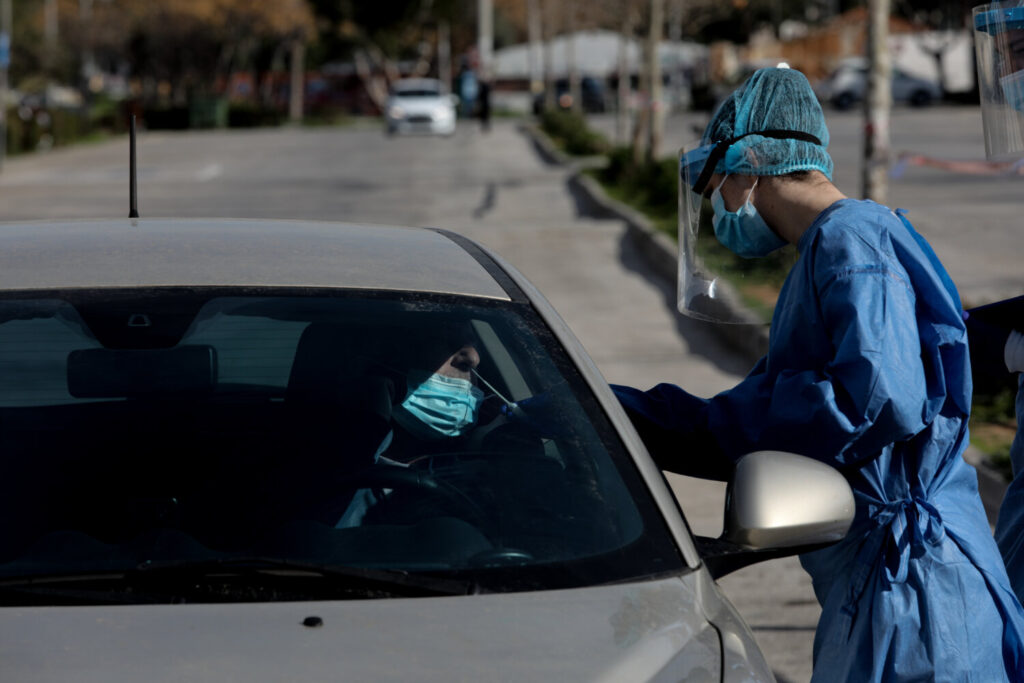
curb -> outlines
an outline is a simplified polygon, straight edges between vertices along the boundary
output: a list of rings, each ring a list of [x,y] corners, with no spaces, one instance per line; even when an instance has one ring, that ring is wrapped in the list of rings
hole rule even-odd
[[[568,185],[571,192],[589,216],[624,221],[629,236],[655,274],[674,286],[677,279],[678,264],[677,247],[674,241],[662,232],[656,229],[642,213],[623,203],[608,196],[597,181],[584,171],[602,167],[606,160],[602,157],[570,157],[556,147],[549,137],[533,123],[522,123],[518,128],[531,142],[545,163],[567,167],[570,171]],[[714,330],[728,346],[741,353],[754,362],[768,351],[768,328],[763,324],[714,325]]]
[[[571,189],[591,210],[591,215],[624,221],[630,238],[655,274],[674,286],[678,275],[678,249],[676,243],[661,231],[657,230],[643,214],[617,200],[608,197],[597,180],[577,169],[568,180]],[[754,324],[722,324],[713,326],[713,330],[728,346],[748,357],[753,363],[768,351],[768,329],[766,325]],[[730,317],[738,317],[735,313]]]
[[[583,171],[600,167],[604,161],[599,157],[573,158],[558,150],[550,139],[534,124],[522,124],[518,127],[530,141],[546,163],[567,167],[571,172],[568,179],[569,189],[590,216],[623,221],[627,227],[627,233],[654,274],[672,284],[676,283],[678,266],[677,246],[667,235],[655,229],[644,215],[631,207],[608,196],[598,181]],[[999,472],[987,464],[984,454],[969,444],[963,456],[977,471],[979,492],[990,524],[994,526],[1008,484]],[[749,359],[753,364],[768,351],[768,327],[761,325],[736,325],[723,324],[712,326],[726,344]]]

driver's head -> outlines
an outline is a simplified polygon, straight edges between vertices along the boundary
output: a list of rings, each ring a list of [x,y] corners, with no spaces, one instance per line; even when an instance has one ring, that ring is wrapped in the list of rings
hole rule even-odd
[[[484,393],[477,387],[473,372],[481,361],[472,331],[468,326],[443,324],[420,332],[408,341],[414,350],[406,380],[406,397],[393,413],[395,420],[407,431],[421,438],[432,439],[460,436],[476,422]]]
[[[445,323],[437,327],[419,331],[413,342],[416,346],[415,357],[411,359],[410,369],[416,371],[426,371],[448,377],[473,381],[472,371],[476,369],[480,362],[476,338],[471,328],[461,323]]]

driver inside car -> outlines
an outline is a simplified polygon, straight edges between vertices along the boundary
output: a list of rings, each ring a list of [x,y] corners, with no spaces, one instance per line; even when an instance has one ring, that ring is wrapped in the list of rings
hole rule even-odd
[[[412,467],[416,462],[437,454],[457,452],[465,448],[473,431],[481,425],[490,423],[504,411],[490,397],[501,397],[495,392],[488,396],[479,385],[487,385],[477,372],[481,359],[471,333],[458,329],[416,340],[415,346],[423,352],[409,362],[410,369],[402,376],[378,378],[387,385],[386,393],[391,397],[389,429],[376,449],[371,467]],[[346,528],[361,525],[371,508],[393,493],[390,488],[358,488],[335,528]]]
[[[474,372],[480,363],[480,355],[472,342],[465,341],[434,370],[410,370],[405,378],[406,388],[405,398],[392,408],[392,428],[379,446],[374,456],[374,462],[404,466],[430,448],[432,442],[440,442],[464,436],[477,421],[485,395],[478,386]]]

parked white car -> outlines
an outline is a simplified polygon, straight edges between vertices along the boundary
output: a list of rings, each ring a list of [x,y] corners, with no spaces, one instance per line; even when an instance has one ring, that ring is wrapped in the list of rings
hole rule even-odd
[[[420,133],[451,136],[455,131],[457,97],[451,94],[440,80],[423,78],[398,80],[392,87],[385,113],[386,132],[390,135],[398,133]]]
[[[846,110],[863,100],[867,89],[868,66],[866,60],[859,58],[842,62],[826,79],[815,85],[815,92],[821,101],[830,103],[837,109]],[[943,95],[941,87],[937,82],[906,73],[895,67],[892,73],[892,97],[894,102],[907,104],[917,107],[925,106],[941,100]]]

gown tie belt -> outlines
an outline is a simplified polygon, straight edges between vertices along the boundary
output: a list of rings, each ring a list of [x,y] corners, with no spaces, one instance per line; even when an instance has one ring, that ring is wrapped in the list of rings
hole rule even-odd
[[[850,619],[850,629],[856,616],[858,604],[880,563],[883,569],[881,578],[887,585],[900,584],[906,581],[914,547],[940,544],[945,536],[942,515],[926,498],[914,497],[890,502],[876,512],[873,518],[873,524],[856,556],[847,600],[841,612]]]

